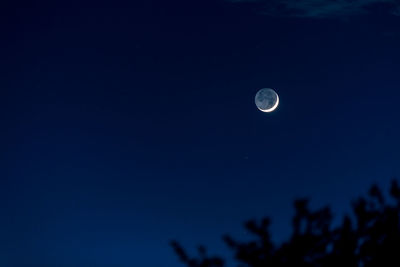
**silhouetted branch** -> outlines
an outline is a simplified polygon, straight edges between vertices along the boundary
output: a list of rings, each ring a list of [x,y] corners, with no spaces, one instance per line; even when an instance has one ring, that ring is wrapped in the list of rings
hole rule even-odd
[[[228,235],[224,236],[223,240],[234,253],[236,260],[245,264],[240,266],[260,267],[271,266],[355,266],[400,266],[400,256],[398,252],[400,245],[400,188],[394,179],[389,192],[395,204],[388,204],[377,185],[372,185],[366,198],[358,198],[352,205],[355,218],[354,223],[349,216],[345,216],[341,225],[332,229],[332,215],[329,207],[325,207],[315,211],[310,211],[307,198],[294,201],[295,214],[292,221],[293,233],[290,239],[279,246],[274,245],[271,240],[269,230],[270,220],[266,217],[259,222],[252,220],[245,223],[245,228],[253,234],[255,238],[247,242],[238,241]],[[176,241],[171,244],[182,262],[189,267],[220,267],[225,265],[220,257],[208,257],[204,247],[199,247],[199,259],[189,257]]]

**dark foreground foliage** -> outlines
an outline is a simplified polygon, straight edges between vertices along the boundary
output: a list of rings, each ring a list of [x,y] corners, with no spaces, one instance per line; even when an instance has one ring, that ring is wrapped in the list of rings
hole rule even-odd
[[[265,218],[259,222],[249,221],[245,223],[245,228],[255,235],[254,240],[249,242],[240,242],[229,236],[222,237],[226,244],[232,249],[239,266],[265,267],[270,266],[296,266],[300,267],[317,266],[333,266],[337,267],[356,266],[400,266],[400,189],[396,181],[392,181],[390,192],[390,201],[385,200],[384,196],[376,185],[372,186],[367,197],[359,199],[352,204],[354,216],[345,216],[341,225],[335,228],[331,226],[332,218],[329,206],[315,211],[310,211],[308,207],[308,201],[304,199],[295,201],[295,214],[293,218],[293,232],[291,238],[278,246],[272,243],[269,232],[269,219]],[[175,241],[170,243],[181,260],[187,267],[220,267],[225,266],[223,259],[219,257],[208,257],[204,247],[199,247],[199,256],[193,258],[188,256],[184,249]]]

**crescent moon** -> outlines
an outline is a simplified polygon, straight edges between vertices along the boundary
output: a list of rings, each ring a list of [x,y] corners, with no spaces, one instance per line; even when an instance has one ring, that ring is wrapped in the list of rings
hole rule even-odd
[[[267,110],[259,109],[263,112],[270,112],[274,111],[277,107],[279,103],[279,97],[276,93],[277,100],[273,107],[269,108],[271,109],[265,109]]]

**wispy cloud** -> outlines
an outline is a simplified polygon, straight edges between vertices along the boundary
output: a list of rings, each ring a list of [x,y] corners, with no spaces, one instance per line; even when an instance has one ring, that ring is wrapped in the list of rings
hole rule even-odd
[[[383,9],[394,15],[400,15],[400,0],[226,0],[235,3],[259,3],[262,8],[262,12],[269,15],[278,16],[285,16],[302,17],[317,18],[340,17],[346,17],[355,15],[366,14],[370,12],[375,8]]]

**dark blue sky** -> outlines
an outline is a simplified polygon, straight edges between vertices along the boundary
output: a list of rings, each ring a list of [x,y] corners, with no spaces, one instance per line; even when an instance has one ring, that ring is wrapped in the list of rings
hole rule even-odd
[[[247,234],[242,229],[242,221],[267,215],[272,217],[273,238],[281,240],[289,235],[293,200],[298,197],[310,197],[315,206],[331,204],[338,218],[346,210],[351,200],[365,192],[374,181],[386,188],[392,178],[400,175],[400,104],[400,20],[394,5],[366,5],[360,0],[356,6],[334,6],[323,0],[311,11],[305,0],[293,13],[293,1],[287,1],[287,6],[278,8],[259,3],[232,3],[220,1],[158,1],[56,3],[8,4],[0,12],[0,104],[2,173],[0,183],[0,266],[32,265],[69,266],[180,266],[168,243],[173,237],[190,249],[203,242],[215,253],[227,252],[220,236],[226,233],[245,238]],[[271,114],[260,113],[254,104],[254,94],[263,87],[273,87],[280,96],[280,107]]]

